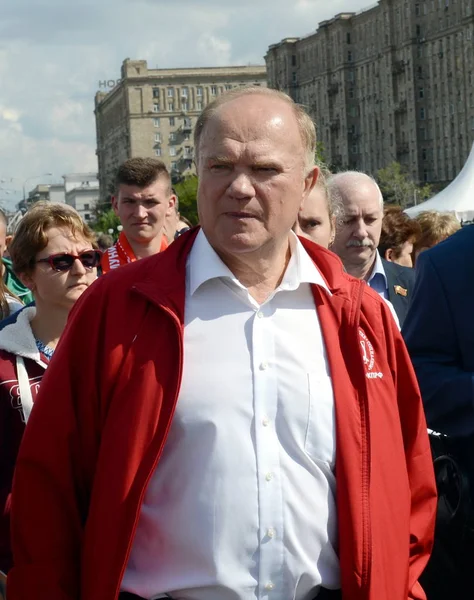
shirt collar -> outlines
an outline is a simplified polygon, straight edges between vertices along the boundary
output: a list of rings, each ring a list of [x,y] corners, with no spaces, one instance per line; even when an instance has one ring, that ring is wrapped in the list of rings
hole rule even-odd
[[[202,229],[197,235],[188,259],[189,294],[193,295],[199,287],[209,280],[220,278],[226,278],[242,288],[242,285],[221,259],[209,243]],[[324,289],[328,294],[332,295],[324,279],[314,263],[305,250],[295,234],[291,230],[290,235],[290,243],[291,257],[283,279],[278,290],[296,290],[302,282],[318,285]]]
[[[374,279],[378,277],[378,278],[382,277],[385,284],[386,289],[388,289],[388,284],[386,274],[383,265],[382,260],[377,249],[376,253],[376,257],[373,269],[368,281],[369,286]]]

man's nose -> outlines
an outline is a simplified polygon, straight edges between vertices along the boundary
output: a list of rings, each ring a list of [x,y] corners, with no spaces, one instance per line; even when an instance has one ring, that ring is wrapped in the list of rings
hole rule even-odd
[[[253,182],[249,174],[242,172],[236,173],[228,189],[230,195],[238,199],[244,199],[255,195],[255,191]]]
[[[141,203],[137,203],[135,207],[134,215],[138,218],[143,219],[147,217],[147,212],[145,208]]]
[[[367,229],[365,223],[363,219],[359,219],[356,223],[354,227],[353,234],[357,239],[364,239],[368,236]]]

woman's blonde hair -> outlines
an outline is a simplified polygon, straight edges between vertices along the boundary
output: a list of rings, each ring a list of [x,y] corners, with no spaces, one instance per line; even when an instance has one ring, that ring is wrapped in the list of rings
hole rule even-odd
[[[423,211],[414,218],[420,226],[421,232],[418,237],[414,246],[415,253],[421,249],[426,248],[430,248],[444,240],[453,234],[461,228],[459,221],[453,214],[436,211]]]
[[[52,203],[44,201],[39,201],[23,217],[15,233],[13,240],[9,246],[9,252],[16,275],[24,273],[29,274],[34,270],[37,256],[47,245],[49,240],[47,233],[52,227],[65,228],[71,231],[73,236],[82,238],[94,245],[95,237],[92,231],[82,219],[78,212],[69,205]]]

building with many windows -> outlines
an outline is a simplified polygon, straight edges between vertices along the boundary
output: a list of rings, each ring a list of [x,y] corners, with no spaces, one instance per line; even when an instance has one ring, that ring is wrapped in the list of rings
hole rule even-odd
[[[371,173],[394,161],[401,162],[416,181],[443,184],[452,180],[462,168],[474,140],[474,0],[379,0],[377,5],[358,13],[340,13],[330,20],[321,22],[316,32],[302,38],[288,38],[269,47],[266,57],[268,86],[285,91],[308,109],[317,127],[318,137],[323,143],[328,162],[336,167],[356,169]]]
[[[194,171],[193,127],[202,109],[220,94],[235,87],[250,86],[266,86],[266,70],[264,66],[249,66],[167,69],[148,69],[147,61],[126,59],[122,66],[122,78],[109,93],[97,92],[95,99],[95,107],[99,172],[101,198],[105,199],[111,192],[116,169],[127,158],[139,156],[148,157],[158,157],[167,165],[174,181]]]

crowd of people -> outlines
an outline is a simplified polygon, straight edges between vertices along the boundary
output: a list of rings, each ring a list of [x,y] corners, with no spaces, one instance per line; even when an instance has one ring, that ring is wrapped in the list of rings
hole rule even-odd
[[[123,227],[117,241],[94,234],[69,205],[38,202],[24,216],[13,236],[8,236],[6,216],[0,213],[0,252],[3,256],[0,303],[0,568],[6,575],[8,600],[126,600],[170,598],[177,600],[410,600],[468,598],[474,591],[469,557],[474,558],[471,500],[474,496],[474,356],[470,314],[474,228],[461,228],[453,216],[430,212],[411,220],[400,207],[386,206],[377,182],[367,174],[350,171],[334,174],[315,164],[316,132],[308,114],[283,93],[262,88],[244,88],[221,95],[200,115],[195,131],[199,226],[194,228],[179,215],[178,200],[165,165],[157,159],[133,158],[119,166],[112,206]],[[450,460],[435,472],[428,426]],[[445,521],[434,530],[442,496]]]

